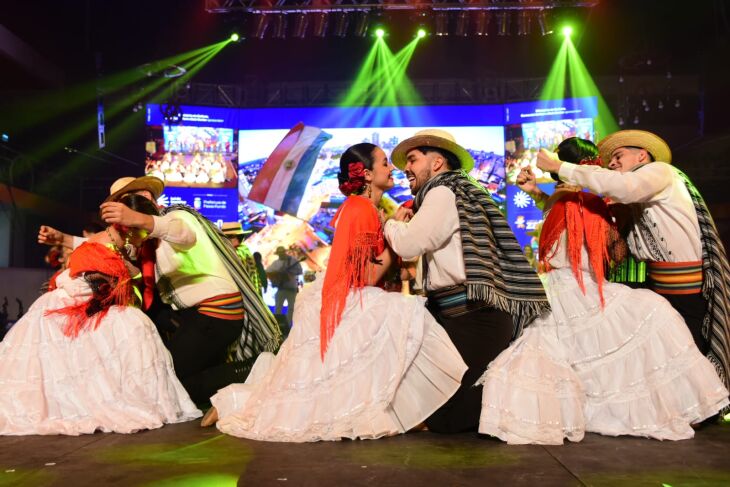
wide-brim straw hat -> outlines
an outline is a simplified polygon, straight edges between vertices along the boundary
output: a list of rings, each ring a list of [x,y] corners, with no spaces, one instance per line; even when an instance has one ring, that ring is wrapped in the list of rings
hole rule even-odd
[[[136,191],[147,190],[152,194],[155,201],[159,198],[164,189],[164,182],[158,178],[153,176],[145,176],[141,177],[125,177],[117,179],[110,187],[110,194],[103,202],[115,201],[124,194]]]
[[[446,131],[438,129],[428,129],[417,132],[414,136],[404,140],[396,146],[391,155],[391,159],[394,166],[401,170],[405,168],[407,154],[412,150],[419,147],[432,147],[446,150],[452,153],[457,157],[461,164],[461,168],[467,172],[471,171],[475,164],[474,159],[468,151],[458,144],[457,144],[453,135]]]
[[[222,233],[227,236],[242,236],[253,232],[250,230],[243,230],[241,222],[226,222],[222,224],[221,229]]]
[[[607,166],[611,159],[613,152],[622,147],[638,147],[644,149],[651,154],[655,161],[664,162],[670,164],[672,159],[671,151],[667,143],[660,137],[650,132],[641,130],[624,130],[608,135],[597,144],[603,164]]]

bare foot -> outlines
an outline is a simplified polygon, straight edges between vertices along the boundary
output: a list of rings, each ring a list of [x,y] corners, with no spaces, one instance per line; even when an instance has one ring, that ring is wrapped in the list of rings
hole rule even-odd
[[[409,432],[425,432],[429,431],[429,430],[425,422],[423,422],[409,430]]]
[[[215,407],[211,407],[204,416],[201,421],[201,427],[208,427],[213,426],[217,422],[219,418],[217,409]]]

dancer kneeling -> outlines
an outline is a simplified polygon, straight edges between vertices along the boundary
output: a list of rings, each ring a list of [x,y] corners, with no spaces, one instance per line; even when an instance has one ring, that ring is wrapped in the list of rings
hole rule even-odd
[[[444,330],[425,309],[423,298],[386,292],[375,286],[394,259],[391,252],[384,244],[381,222],[376,207],[384,191],[393,186],[392,168],[381,148],[364,142],[349,148],[340,159],[340,189],[348,197],[333,219],[336,229],[326,273],[302,291],[295,305],[294,326],[276,357],[267,352],[260,356],[245,384],[235,384],[223,389],[211,398],[220,419],[216,426],[224,433],[258,440],[299,442],[351,438],[371,439],[405,432],[418,425],[449,399],[458,388],[466,366]]]
[[[580,442],[586,431],[609,435],[632,435],[671,440],[690,439],[695,433],[690,425],[712,416],[728,404],[728,393],[711,364],[698,350],[682,318],[663,297],[650,291],[607,282],[604,275],[610,249],[618,239],[607,204],[597,196],[574,189],[554,194],[546,208],[548,212],[540,238],[540,260],[548,271],[546,287],[552,310],[535,320],[515,342],[492,362],[480,381],[483,385],[483,400],[479,431],[497,437],[511,444],[562,444],[564,438]],[[560,160],[595,164],[598,151],[590,141],[572,138],[559,145]]]
[[[124,241],[138,247],[146,236],[144,232],[119,226],[111,226],[79,247],[70,255],[69,268],[56,277],[51,290],[39,298],[9,332],[0,346],[0,435],[58,434],[77,435],[96,431],[126,433],[159,427],[166,423],[183,422],[201,415],[176,377],[169,353],[164,346],[152,321],[136,306],[132,278],[129,248]],[[147,214],[158,214],[155,205],[143,197],[129,194],[120,201],[127,206]]]

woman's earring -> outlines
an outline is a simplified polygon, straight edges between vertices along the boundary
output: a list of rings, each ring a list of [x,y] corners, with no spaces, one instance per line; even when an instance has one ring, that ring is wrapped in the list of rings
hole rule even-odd
[[[372,186],[370,183],[368,186],[368,198],[371,198],[372,194]]]

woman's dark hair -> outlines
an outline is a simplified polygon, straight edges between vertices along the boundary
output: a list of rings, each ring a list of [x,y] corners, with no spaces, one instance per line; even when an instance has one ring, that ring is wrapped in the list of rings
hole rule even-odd
[[[430,152],[435,152],[441,155],[445,159],[450,170],[456,170],[461,169],[461,163],[459,159],[456,155],[449,151],[444,149],[428,146],[422,146],[414,149],[423,153],[424,155]]]
[[[360,143],[349,147],[340,157],[340,170],[337,176],[339,184],[346,183],[349,179],[349,165],[355,162],[359,162],[363,163],[365,169],[372,170],[374,162],[373,153],[378,146],[370,143]]]
[[[598,157],[599,153],[597,146],[592,141],[575,137],[571,137],[562,141],[558,146],[556,151],[561,161],[577,164],[582,160],[587,159],[593,159]]]
[[[133,193],[129,193],[122,196],[118,201],[133,210],[143,214],[159,216],[159,211],[157,205],[146,197]]]
[[[571,137],[563,140],[557,147],[556,151],[560,160],[566,162],[576,164],[585,159],[593,159],[599,157],[599,152],[597,147],[592,141],[575,137]],[[550,173],[552,178],[556,181],[561,181],[556,173]]]

